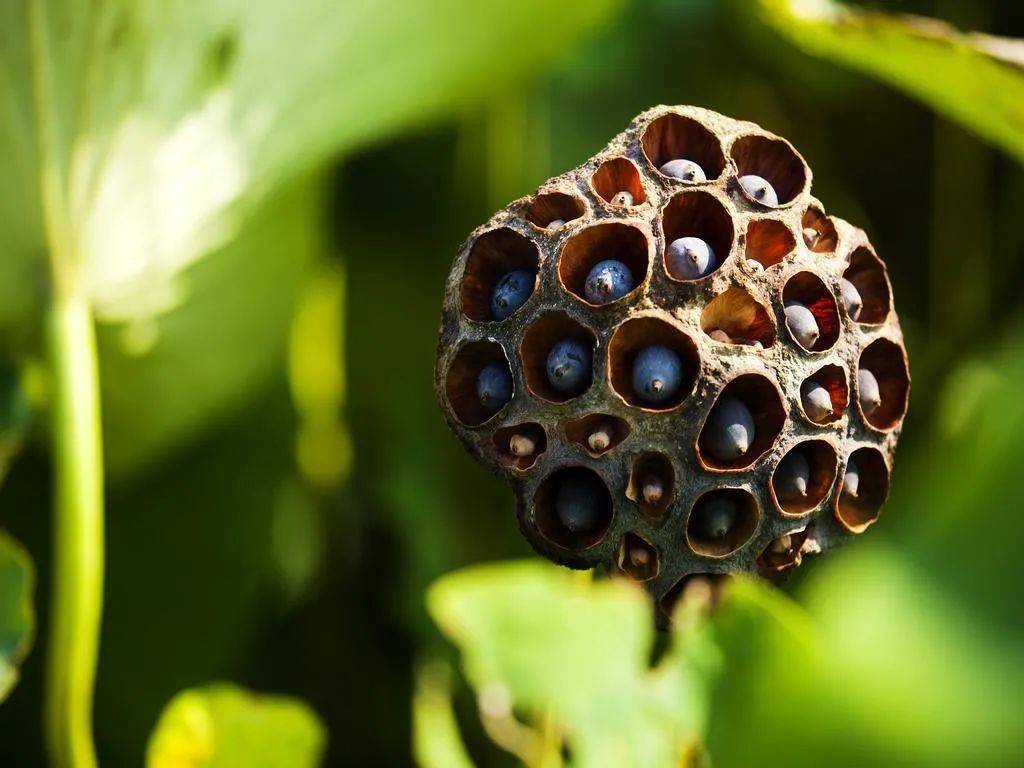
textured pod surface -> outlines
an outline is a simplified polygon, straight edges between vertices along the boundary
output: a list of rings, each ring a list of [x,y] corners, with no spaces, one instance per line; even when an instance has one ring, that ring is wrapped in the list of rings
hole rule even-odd
[[[537,551],[556,562],[578,568],[605,566],[642,582],[664,606],[693,575],[750,571],[772,578],[801,563],[802,554],[823,551],[864,530],[876,519],[888,495],[893,456],[907,405],[910,372],[886,269],[862,230],[831,216],[810,193],[812,172],[790,143],[754,125],[699,108],[659,106],[641,114],[596,156],[500,211],[466,240],[454,262],[446,288],[435,378],[437,397],[451,427],[478,460],[510,480],[516,494],[519,527]],[[722,397],[739,399],[750,411],[755,428],[747,451],[727,460],[707,454],[711,410]],[[653,344],[672,350],[682,363],[682,380],[671,398],[653,404],[634,391],[633,360]],[[565,338],[579,339],[592,349],[592,380],[583,392],[568,397],[553,391],[543,365],[552,348]],[[582,479],[605,487],[586,530],[563,526],[556,508],[561,483]],[[586,300],[585,279],[595,265],[608,258],[627,265],[637,284],[629,293],[602,306]],[[521,307],[500,321],[483,312],[500,277],[519,268],[536,272],[536,286]],[[515,383],[512,399],[494,414],[474,404],[472,382],[484,364],[506,364]],[[699,237],[716,256],[708,274],[688,280],[665,259],[674,240]],[[797,447],[807,459],[807,492],[798,499],[777,492],[783,479],[775,474],[784,457]],[[801,344],[787,325],[785,306],[794,301],[807,308],[820,331],[813,344]],[[881,402],[870,414],[862,409],[857,376],[863,366],[877,379]],[[729,531],[709,530],[700,518],[724,498],[735,511]],[[677,179],[658,170],[674,159],[698,163],[706,180]],[[831,397],[831,412],[808,413],[800,393],[814,387]],[[771,185],[772,195],[751,195],[738,180],[755,175]],[[855,456],[860,481],[854,493],[843,487],[846,464]],[[854,286],[862,302],[852,317],[843,298],[843,280]]]

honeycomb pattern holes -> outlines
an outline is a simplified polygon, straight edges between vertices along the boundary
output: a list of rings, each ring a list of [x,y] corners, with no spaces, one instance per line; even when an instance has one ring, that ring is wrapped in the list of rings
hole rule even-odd
[[[835,513],[839,522],[851,533],[861,533],[877,520],[880,511],[888,496],[889,490],[889,471],[884,458],[876,448],[862,447],[853,452],[848,461],[854,462],[858,470],[859,481],[855,496],[846,486],[845,474],[840,481],[838,494],[836,498]]]
[[[648,273],[651,247],[646,234],[636,227],[618,221],[589,226],[569,239],[562,250],[558,266],[559,278],[564,288],[588,306],[596,306],[587,301],[585,294],[585,285],[588,274],[597,263],[607,259],[615,259],[625,264],[632,272],[637,288],[645,281]],[[622,302],[625,296],[615,301]]]
[[[752,494],[740,488],[722,488],[706,492],[698,498],[687,519],[686,532],[687,544],[693,552],[704,557],[723,558],[735,553],[750,541],[758,526],[760,515],[757,502]],[[724,529],[716,527],[723,508],[732,510],[733,518],[723,535],[714,535]]]
[[[558,470],[547,477],[539,486],[534,497],[533,520],[537,530],[544,539],[559,548],[577,553],[590,549],[603,540],[611,524],[613,516],[613,504],[611,495],[606,485],[599,475],[591,469],[575,466]],[[596,490],[597,508],[592,510],[596,523],[588,530],[572,530],[566,526],[556,510],[559,488],[565,484],[574,482],[586,483]]]
[[[566,193],[556,192],[540,193],[534,197],[527,209],[526,214],[527,220],[536,227],[543,229],[548,229],[553,221],[559,221],[566,223],[581,217],[586,211],[583,201]]]
[[[504,275],[517,269],[526,269],[536,274],[539,266],[539,252],[536,244],[521,234],[509,228],[499,228],[481,234],[471,247],[462,278],[460,296],[463,313],[470,319],[482,322],[492,321],[491,300],[495,286]]]
[[[770,486],[772,500],[779,512],[786,516],[799,517],[810,513],[822,503],[834,485],[838,468],[838,457],[832,445],[824,440],[806,440],[796,445],[786,454],[773,471]],[[789,465],[785,459],[795,452],[801,454],[806,461],[810,471],[807,479],[805,495],[793,494],[787,490],[787,483],[779,476],[781,467],[785,470]]]
[[[620,542],[617,554],[617,566],[620,572],[637,582],[647,582],[653,580],[660,574],[661,564],[661,559],[657,548],[638,534],[630,532],[624,535]]]
[[[907,411],[910,381],[906,354],[901,346],[887,339],[877,339],[865,348],[860,358],[859,369],[868,369],[877,379],[881,402],[871,414],[862,414],[869,425],[880,431],[886,431],[896,428],[902,421]]]
[[[786,417],[781,396],[776,385],[763,375],[750,373],[742,375],[729,382],[719,395],[702,427],[698,438],[697,453],[702,465],[707,469],[724,471],[745,469],[753,464],[772,447],[785,425]],[[752,416],[754,427],[754,436],[745,453],[734,460],[724,460],[715,456],[710,433],[715,409],[725,398],[735,398],[745,405]]]
[[[822,210],[815,205],[811,205],[806,210],[802,218],[802,226],[805,244],[812,252],[820,254],[830,254],[834,252],[838,244],[838,235],[834,223]]]
[[[759,219],[751,221],[748,225],[745,240],[745,257],[767,269],[780,263],[793,251],[796,245],[796,240],[790,228],[782,222],[771,219]]]
[[[523,372],[526,388],[531,395],[547,402],[562,403],[584,394],[586,390],[578,395],[571,395],[560,392],[551,385],[547,375],[547,358],[553,347],[559,342],[565,339],[576,339],[589,347],[592,353],[591,360],[593,378],[593,354],[597,341],[595,334],[588,328],[563,312],[548,312],[532,323],[523,334],[520,350]],[[592,384],[592,378],[587,388]]]
[[[631,431],[630,424],[625,420],[616,416],[602,413],[593,413],[580,418],[567,421],[565,425],[565,434],[568,441],[577,444],[589,455],[595,458],[603,455],[615,448],[627,438]]]
[[[648,452],[638,457],[633,464],[625,496],[637,505],[641,512],[652,524],[660,526],[665,520],[669,508],[676,498],[677,492],[675,471],[669,458],[663,454],[655,452]]]
[[[820,334],[813,346],[808,349],[789,331],[794,343],[810,352],[819,352],[827,350],[834,346],[838,340],[840,330],[837,305],[835,298],[819,277],[810,272],[804,271],[797,273],[787,281],[783,290],[783,305],[795,300],[805,306],[814,317]]]
[[[477,378],[484,367],[491,363],[497,363],[509,369],[508,360],[501,345],[493,341],[478,341],[464,344],[455,355],[448,369],[445,390],[447,399],[456,418],[463,424],[470,427],[481,426],[503,410],[493,411],[484,406],[477,395]]]
[[[500,428],[494,433],[492,440],[503,464],[522,472],[531,469],[535,464],[539,457],[547,451],[547,439],[545,431],[540,424],[532,422]]]
[[[754,175],[762,177],[772,185],[778,198],[779,207],[789,204],[804,191],[808,181],[808,175],[805,163],[795,150],[786,140],[753,134],[738,138],[732,144],[731,155],[736,165],[739,176]]]
[[[643,134],[641,144],[645,157],[656,172],[669,160],[680,159],[690,160],[700,166],[708,180],[714,180],[720,176],[726,165],[725,156],[718,138],[714,133],[697,120],[675,113],[669,113],[654,120],[648,125]]]
[[[592,176],[591,181],[594,190],[606,203],[619,207],[626,207],[641,205],[646,201],[646,195],[640,173],[632,161],[623,157],[609,159],[602,163]],[[620,192],[628,192],[632,200],[629,206],[624,206],[614,200]]]
[[[856,322],[868,325],[878,325],[885,322],[890,312],[892,303],[891,290],[885,266],[871,250],[863,246],[856,249],[851,256],[849,268],[844,272],[844,278],[854,285],[861,297],[862,306]]]
[[[702,330],[718,342],[739,345],[759,345],[763,348],[771,347],[776,341],[776,330],[774,321],[766,308],[753,299],[746,291],[739,287],[733,286],[717,296],[704,307],[700,319]]]
[[[849,390],[846,372],[840,365],[828,364],[817,370],[801,384],[801,411],[807,419],[813,423],[824,425],[840,420],[846,411],[849,403]],[[821,418],[813,418],[802,403],[804,393],[808,391],[814,383],[819,385],[827,391],[831,402],[832,413]]]
[[[712,194],[698,190],[677,193],[665,206],[662,217],[663,231],[667,253],[668,247],[674,240],[684,237],[696,237],[708,244],[715,256],[714,268],[699,279],[703,279],[718,270],[731,252],[735,236],[733,219],[723,204]],[[691,279],[674,272],[666,259],[664,265],[666,272],[674,281],[687,282]]]
[[[614,331],[608,346],[608,376],[611,387],[627,404],[649,411],[667,411],[678,407],[693,391],[700,372],[700,362],[696,346],[692,339],[674,325],[657,317],[641,316],[626,321]],[[649,345],[663,345],[675,352],[682,362],[682,381],[675,397],[657,406],[645,404],[639,398],[633,386],[633,364],[638,353]]]

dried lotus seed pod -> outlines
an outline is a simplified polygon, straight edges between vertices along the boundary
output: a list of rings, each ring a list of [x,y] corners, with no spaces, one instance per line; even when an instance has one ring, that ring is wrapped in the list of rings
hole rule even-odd
[[[863,231],[831,215],[811,194],[811,169],[789,142],[753,124],[694,107],[659,107],[642,113],[594,157],[498,212],[471,234],[456,256],[446,287],[435,377],[438,400],[451,428],[479,461],[508,480],[516,494],[518,528],[540,554],[570,568],[599,568],[640,582],[664,611],[691,585],[743,571],[777,579],[868,527],[878,518],[889,491],[893,457],[908,405],[909,369],[887,270]],[[502,279],[516,273],[531,276],[525,289],[507,293]],[[501,312],[491,311],[495,297],[505,300]]]

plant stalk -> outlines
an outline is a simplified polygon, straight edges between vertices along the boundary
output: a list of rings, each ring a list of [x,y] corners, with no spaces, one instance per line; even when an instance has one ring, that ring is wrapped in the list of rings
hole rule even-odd
[[[46,732],[51,763],[59,768],[95,768],[96,761],[92,738],[92,704],[102,611],[104,539],[102,450],[97,355],[92,314],[85,296],[58,296],[49,315],[49,349],[53,375],[53,461],[56,478],[54,531],[54,568],[46,710]]]

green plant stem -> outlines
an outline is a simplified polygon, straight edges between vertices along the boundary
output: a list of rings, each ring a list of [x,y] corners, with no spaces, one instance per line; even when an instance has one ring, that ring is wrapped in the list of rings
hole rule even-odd
[[[96,768],[92,732],[92,704],[102,610],[104,545],[102,451],[97,352],[92,312],[82,281],[67,199],[68,140],[55,116],[58,102],[54,56],[61,48],[52,41],[46,1],[26,0],[37,142],[40,164],[40,192],[46,243],[50,266],[50,306],[46,316],[48,353],[52,376],[52,412],[51,435],[55,481],[54,556],[50,618],[51,625],[44,719],[48,753],[55,768]]]
[[[46,709],[47,740],[52,763],[61,768],[93,768],[96,764],[91,732],[93,692],[102,609],[104,538],[102,460],[97,356],[92,314],[85,297],[75,294],[56,298],[49,317],[49,346],[53,377],[53,458],[56,476],[54,552],[55,556]]]

